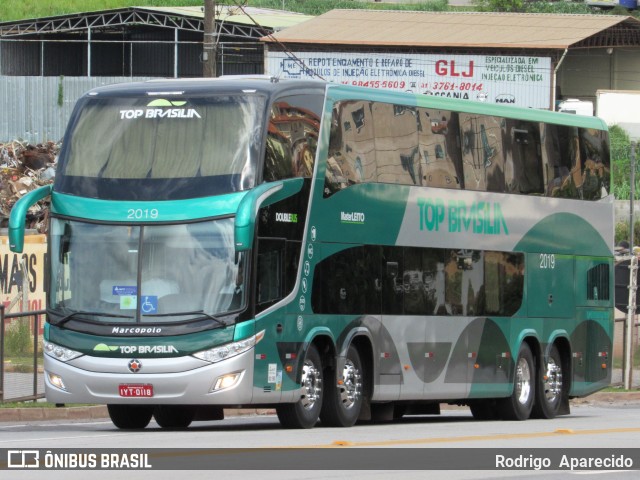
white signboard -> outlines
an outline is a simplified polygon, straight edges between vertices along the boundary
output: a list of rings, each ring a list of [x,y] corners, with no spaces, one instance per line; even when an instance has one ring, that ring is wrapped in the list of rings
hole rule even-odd
[[[550,101],[552,70],[550,57],[494,55],[415,54],[369,53],[293,52],[294,57],[286,53],[269,51],[266,60],[266,73],[283,78],[320,78],[335,83],[428,94],[496,103],[504,103],[533,108],[550,109]]]

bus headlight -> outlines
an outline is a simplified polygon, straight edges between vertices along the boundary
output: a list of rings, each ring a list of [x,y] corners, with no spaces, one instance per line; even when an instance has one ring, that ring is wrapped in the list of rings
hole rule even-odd
[[[49,372],[47,372],[50,384],[59,389],[64,390],[66,391],[66,387],[60,375]]]
[[[211,390],[213,392],[229,388],[235,386],[239,382],[243,375],[243,372],[236,372],[227,374],[217,378]]]
[[[66,348],[50,342],[45,341],[43,345],[44,345],[44,353],[55,359],[60,361],[67,362],[76,358],[82,355],[82,353]]]
[[[202,360],[209,362],[214,363],[236,356],[249,350],[255,346],[264,336],[264,330],[257,334],[240,341],[230,343],[223,345],[199,352],[194,353],[193,356]]]

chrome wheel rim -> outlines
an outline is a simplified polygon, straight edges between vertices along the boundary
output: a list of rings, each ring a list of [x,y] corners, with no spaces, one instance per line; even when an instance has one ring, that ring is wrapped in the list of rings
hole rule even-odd
[[[516,373],[516,397],[519,403],[524,405],[524,404],[528,403],[531,393],[531,372],[529,364],[525,358],[520,358],[518,362]]]
[[[563,385],[563,378],[561,366],[555,362],[555,358],[549,358],[547,365],[544,381],[544,392],[547,403],[553,403],[561,396]]]
[[[352,360],[347,359],[344,366],[342,378],[343,382],[340,386],[340,399],[342,404],[345,409],[350,409],[357,403],[362,391],[362,375]]]
[[[322,380],[320,372],[312,362],[305,361],[302,372],[301,384],[302,388],[301,403],[303,407],[308,410],[312,409],[321,396],[322,388]]]

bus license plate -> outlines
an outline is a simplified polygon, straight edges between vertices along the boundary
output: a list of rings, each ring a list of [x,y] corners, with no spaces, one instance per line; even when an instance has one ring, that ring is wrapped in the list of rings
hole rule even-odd
[[[153,385],[149,384],[119,384],[119,395],[122,397],[153,397]]]

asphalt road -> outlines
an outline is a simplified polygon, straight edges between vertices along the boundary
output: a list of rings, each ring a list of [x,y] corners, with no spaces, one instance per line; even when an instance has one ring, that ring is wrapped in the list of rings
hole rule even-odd
[[[275,416],[236,417],[217,422],[195,422],[188,430],[170,431],[162,430],[154,422],[145,431],[118,431],[108,420],[86,421],[69,421],[11,422],[0,424],[0,449],[91,449],[94,453],[104,449],[124,448],[133,450],[175,448],[181,449],[167,454],[176,462],[183,462],[187,472],[164,470],[140,471],[92,471],[90,479],[173,479],[187,475],[189,480],[228,477],[264,479],[384,479],[445,478],[449,480],[527,477],[562,478],[587,474],[603,478],[637,478],[639,472],[626,468],[610,471],[568,472],[524,470],[469,470],[469,457],[485,450],[492,460],[498,453],[521,448],[534,457],[545,452],[605,452],[621,453],[626,448],[636,446],[640,437],[640,403],[630,404],[587,404],[574,406],[572,414],[552,420],[531,420],[523,422],[473,421],[468,409],[446,410],[439,416],[407,417],[397,423],[384,425],[360,425],[347,429],[315,428],[311,430],[286,430],[281,428]],[[7,479],[87,479],[87,471],[36,471],[12,470]],[[453,471],[403,470],[402,460],[407,457],[418,465],[445,458]],[[233,471],[215,471],[217,465],[210,463],[221,447],[237,455],[238,463]],[[265,470],[234,470],[255,468],[254,461],[263,454]],[[166,461],[165,454],[156,453],[150,463]],[[305,448],[288,452],[283,458],[277,448]],[[367,470],[367,462],[376,463],[379,469]],[[259,448],[251,453],[232,449]],[[349,467],[343,468],[346,456]],[[322,468],[341,468],[337,470],[322,470]],[[318,457],[324,462],[318,465]]]

